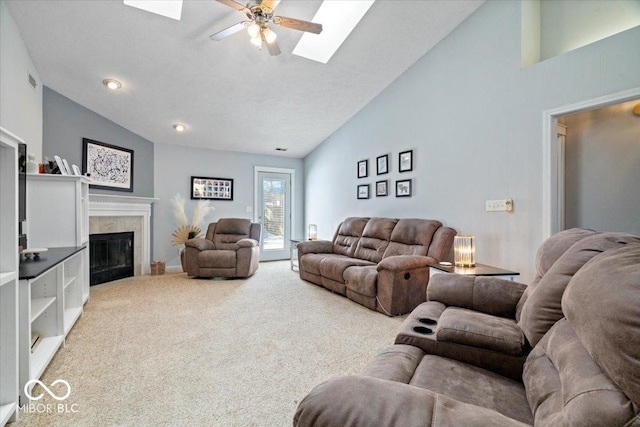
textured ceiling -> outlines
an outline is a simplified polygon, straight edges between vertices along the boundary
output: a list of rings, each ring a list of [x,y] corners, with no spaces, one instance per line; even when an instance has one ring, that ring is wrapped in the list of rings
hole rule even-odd
[[[216,43],[207,36],[244,19],[243,14],[212,0],[184,1],[181,20],[177,21],[124,5],[121,0],[41,1],[7,0],[7,4],[44,85],[153,142],[225,150],[304,157],[334,132],[482,4],[481,0],[459,1],[377,0],[329,63],[322,64],[290,54],[302,33],[286,28],[274,27],[282,54],[274,58],[250,44],[248,35],[243,31]],[[311,21],[322,1],[282,0],[276,14]],[[120,91],[110,92],[101,84],[104,78],[116,78],[124,84]],[[183,134],[174,133],[172,123],[186,123],[189,129]],[[286,153],[274,151],[277,146],[289,148]]]

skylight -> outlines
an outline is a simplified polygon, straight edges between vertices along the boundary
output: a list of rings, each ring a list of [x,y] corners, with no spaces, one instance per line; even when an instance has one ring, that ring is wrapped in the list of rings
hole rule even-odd
[[[351,0],[331,1],[325,0],[318,10],[312,21],[323,25],[323,29],[322,34],[304,33],[299,42],[293,51],[293,54],[317,61],[323,63],[327,63],[369,9],[375,0]]]
[[[124,4],[130,6],[177,20],[181,19],[182,0],[124,0]]]

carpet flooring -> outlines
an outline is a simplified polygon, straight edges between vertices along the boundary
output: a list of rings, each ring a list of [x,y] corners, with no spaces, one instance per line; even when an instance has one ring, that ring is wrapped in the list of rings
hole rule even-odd
[[[317,384],[333,376],[357,373],[381,348],[392,343],[403,318],[390,318],[300,279],[297,273],[290,270],[288,261],[262,263],[253,278],[240,280],[218,280],[188,279],[184,273],[130,278],[91,287],[91,296],[83,314],[67,337],[66,346],[60,349],[41,378],[47,386],[57,379],[65,379],[71,385],[71,395],[62,403],[47,395],[37,403],[51,406],[52,410],[20,412],[20,420],[11,427],[37,426],[290,426],[298,402]],[[43,391],[36,385],[33,395]]]

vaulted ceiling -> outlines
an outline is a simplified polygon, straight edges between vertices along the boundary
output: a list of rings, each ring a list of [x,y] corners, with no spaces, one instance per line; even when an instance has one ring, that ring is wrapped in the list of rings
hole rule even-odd
[[[208,35],[243,20],[243,14],[212,0],[184,1],[181,20],[175,20],[124,5],[121,0],[6,0],[7,4],[41,78],[41,83],[152,142],[225,150],[304,157],[321,143],[448,34],[482,4],[482,0],[441,1],[377,0],[327,65],[290,54],[303,33],[288,28],[274,27],[282,54],[274,57],[250,44],[248,35],[243,31],[216,43]],[[282,0],[276,14],[311,21],[320,5],[320,0]],[[123,82],[123,88],[114,92],[107,90],[101,82],[108,77]],[[179,135],[172,127],[175,122],[186,123],[187,131]],[[288,148],[285,153],[273,151],[278,147]]]

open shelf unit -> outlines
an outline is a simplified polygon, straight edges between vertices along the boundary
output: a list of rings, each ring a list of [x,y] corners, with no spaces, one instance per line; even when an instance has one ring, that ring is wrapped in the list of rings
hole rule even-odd
[[[29,399],[24,393],[24,387],[29,381],[40,377],[64,341],[66,336],[82,313],[83,304],[82,293],[82,274],[87,247],[65,247],[63,248],[51,248],[40,255],[40,259],[24,260],[20,266],[19,299],[19,391],[21,404],[29,403]],[[32,333],[38,334],[39,339],[36,345],[32,347]]]
[[[18,241],[18,144],[23,142],[19,138],[0,127],[0,215],[2,219],[0,223],[0,427],[9,422],[16,421],[18,416],[18,330],[18,268],[19,264]]]
[[[82,303],[86,302],[89,298],[89,184],[88,178],[79,176],[42,174],[27,174],[28,227],[29,245],[33,247],[52,247],[87,246],[87,250],[83,253],[82,267],[79,271],[77,281],[81,287]],[[52,227],[50,212],[55,209],[56,224]]]

